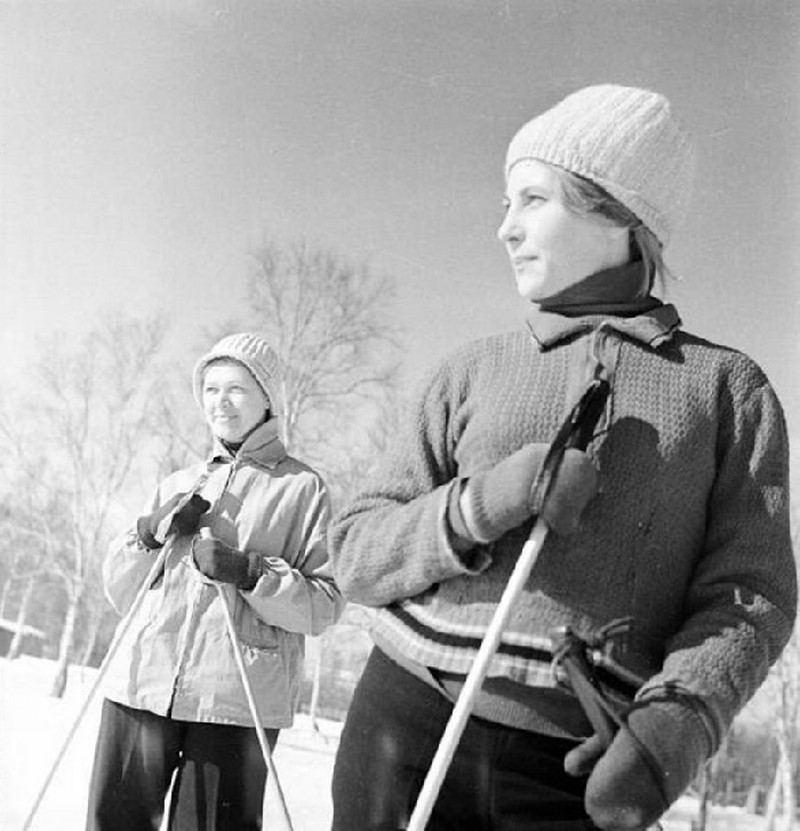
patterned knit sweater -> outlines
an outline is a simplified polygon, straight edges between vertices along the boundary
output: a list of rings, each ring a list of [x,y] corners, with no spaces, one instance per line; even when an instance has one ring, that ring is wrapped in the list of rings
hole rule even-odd
[[[335,519],[329,532],[336,579],[346,598],[379,608],[374,636],[407,662],[466,675],[531,525],[520,528],[478,551],[469,566],[457,555],[446,519],[447,502],[457,481],[490,467],[529,442],[550,442],[597,357],[612,371],[612,397],[588,451],[600,472],[600,491],[584,513],[579,530],[566,538],[548,536],[488,674],[536,688],[553,688],[551,631],[565,623],[584,633],[619,617],[632,616],[634,629],[616,658],[647,681],[637,694],[643,700],[671,687],[687,692],[692,703],[673,741],[701,743],[700,757],[712,753],[736,713],[755,691],[790,636],[796,610],[796,576],[788,520],[788,445],[781,407],[763,372],[744,354],[683,332],[673,307],[661,305],[637,318],[569,317],[538,311],[527,329],[470,343],[442,362],[422,385],[395,446],[372,482]]]

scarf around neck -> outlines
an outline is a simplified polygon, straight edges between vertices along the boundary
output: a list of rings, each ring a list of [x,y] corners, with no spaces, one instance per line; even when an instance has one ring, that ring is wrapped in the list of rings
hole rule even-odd
[[[597,328],[602,324],[654,348],[669,340],[682,323],[673,304],[665,304],[651,295],[642,293],[642,288],[646,285],[643,262],[637,261],[626,265],[598,272],[574,284],[541,304],[535,304],[526,321],[540,348],[544,349],[565,338],[583,331]]]

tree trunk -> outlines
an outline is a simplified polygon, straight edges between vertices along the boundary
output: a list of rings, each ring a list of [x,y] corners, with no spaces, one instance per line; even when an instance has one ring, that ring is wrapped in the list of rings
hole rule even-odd
[[[59,646],[59,653],[57,661],[56,671],[51,689],[51,696],[61,698],[66,688],[70,655],[73,643],[81,591],[79,589],[70,593],[68,606]]]
[[[784,777],[783,771],[784,759],[782,751],[779,756],[772,785],[769,790],[765,812],[765,818],[764,825],[765,831],[775,831],[778,805]]]
[[[316,662],[315,663],[312,684],[312,693],[309,708],[309,715],[312,728],[315,732],[320,732],[317,720],[317,712],[319,704],[321,685],[321,673],[323,653],[323,643],[324,633],[319,636]]]
[[[86,643],[83,649],[79,663],[82,666],[89,666],[99,635],[103,614],[102,608],[96,608],[91,611],[89,623],[89,631]]]
[[[24,633],[25,623],[33,594],[35,583],[33,577],[27,577],[16,619],[16,629],[7,654],[7,659],[12,660],[18,658],[21,653],[24,640]]]
[[[2,591],[0,595],[0,618],[5,618],[5,610],[11,591],[12,586],[15,578],[11,574],[4,583]]]
[[[793,820],[795,813],[795,800],[793,782],[793,767],[786,741],[784,736],[779,741],[779,746],[782,760],[781,771],[782,778],[781,785],[782,794],[783,826],[787,831],[791,831],[794,826]]]

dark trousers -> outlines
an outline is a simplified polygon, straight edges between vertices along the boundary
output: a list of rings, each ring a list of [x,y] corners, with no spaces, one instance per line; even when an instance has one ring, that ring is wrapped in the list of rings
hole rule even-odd
[[[266,778],[266,768],[255,729],[235,726],[177,721],[142,710],[134,709],[106,700],[103,707],[90,788],[86,831],[158,831],[163,817],[166,796],[172,783],[168,828],[172,831],[253,831],[262,827],[262,804]],[[274,748],[279,730],[266,730],[268,744]]]
[[[334,831],[395,831],[405,829],[453,705],[436,690],[398,666],[379,650],[374,648],[354,695],[342,735],[333,775]],[[584,811],[583,796],[586,780],[569,777],[563,770],[563,757],[576,743],[512,728],[470,717],[447,774],[426,831],[587,831],[595,828]]]

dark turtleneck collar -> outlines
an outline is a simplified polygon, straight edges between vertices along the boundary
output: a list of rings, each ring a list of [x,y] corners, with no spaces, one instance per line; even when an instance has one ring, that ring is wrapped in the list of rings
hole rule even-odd
[[[573,285],[541,304],[535,305],[528,317],[529,328],[541,348],[546,348],[568,336],[604,325],[654,348],[670,339],[681,323],[675,307],[643,292],[646,286],[643,263],[639,261],[598,272]]]
[[[238,442],[228,442],[224,440],[220,439],[220,443],[230,456],[235,456],[244,443],[244,441]]]
[[[622,316],[632,316],[649,310],[658,305],[659,301],[648,294],[644,265],[642,261],[635,261],[622,266],[606,269],[595,273],[571,285],[539,305],[540,310],[574,317],[590,314],[606,314]]]

